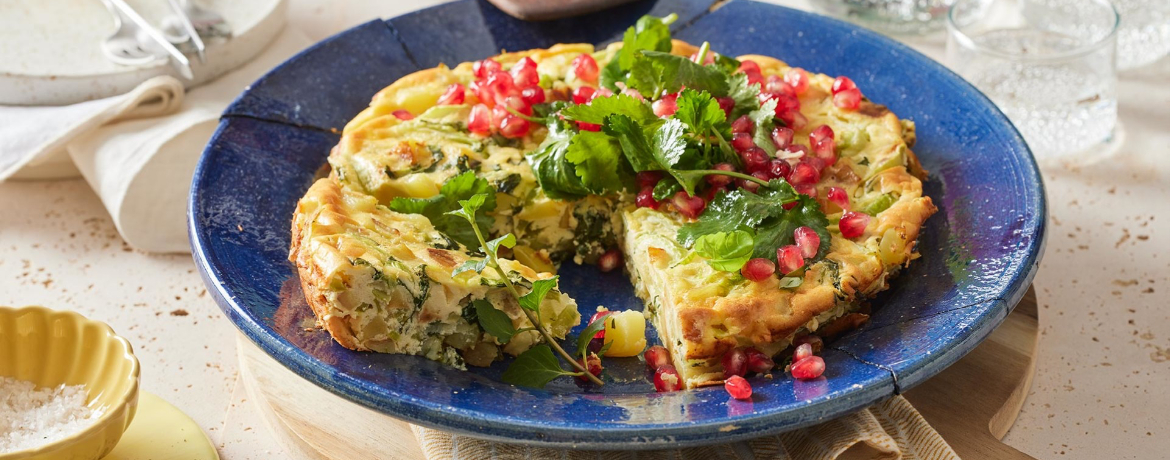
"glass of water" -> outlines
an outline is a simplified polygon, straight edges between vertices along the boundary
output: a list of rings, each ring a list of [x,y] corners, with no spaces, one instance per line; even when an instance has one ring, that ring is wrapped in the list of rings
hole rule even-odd
[[[838,17],[887,34],[923,34],[942,29],[947,11],[956,0],[811,0],[811,5],[820,13]]]
[[[1116,76],[1116,42],[1119,16],[1115,7],[1107,0],[958,0],[948,16],[947,56],[953,69],[979,88],[999,106],[1021,132],[1038,159],[1068,157],[1086,152],[1107,150],[1112,141],[1117,119]]]

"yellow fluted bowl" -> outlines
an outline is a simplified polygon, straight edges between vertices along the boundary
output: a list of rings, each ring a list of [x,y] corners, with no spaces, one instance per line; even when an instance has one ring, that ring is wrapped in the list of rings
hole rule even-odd
[[[32,449],[0,454],[0,460],[94,460],[102,458],[114,447],[133,418],[137,408],[139,393],[139,363],[129,343],[104,323],[87,319],[77,313],[37,307],[12,308],[0,306],[0,375],[33,382],[39,387],[55,387],[59,385],[83,385],[86,390],[88,408],[102,410],[102,414],[93,424],[81,431],[51,443]]]

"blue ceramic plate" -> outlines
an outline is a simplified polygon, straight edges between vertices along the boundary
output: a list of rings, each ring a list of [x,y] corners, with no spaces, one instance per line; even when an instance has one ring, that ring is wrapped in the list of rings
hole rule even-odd
[[[1027,146],[1009,122],[981,93],[942,66],[894,41],[836,20],[745,0],[735,0],[710,13],[707,3],[683,0],[640,2],[578,19],[536,23],[517,22],[481,0],[464,0],[353,28],[300,53],[255,83],[227,109],[196,170],[190,200],[190,234],[195,260],[210,290],[229,318],[256,344],[299,375],[347,399],[411,422],[479,437],[519,443],[594,448],[655,448],[731,441],[810,425],[860,408],[918,384],[958,360],[997,326],[1028,288],[1042,253],[1046,213],[1042,182]],[[549,46],[558,42],[609,42],[644,13],[663,15],[677,11],[676,37],[696,43],[709,39],[717,51],[732,55],[754,53],[774,56],[812,71],[851,76],[869,97],[918,124],[917,154],[931,175],[924,187],[941,211],[928,221],[918,246],[922,257],[893,282],[893,287],[874,301],[873,321],[826,347],[827,371],[821,380],[797,382],[779,373],[775,379],[752,378],[755,394],[751,402],[732,401],[721,387],[656,394],[637,360],[610,360],[609,376],[617,380],[598,391],[579,388],[572,379],[561,379],[542,390],[513,387],[498,381],[504,364],[461,372],[418,357],[353,352],[336,345],[325,332],[303,328],[310,316],[294,268],[287,260],[290,218],[295,203],[321,169],[345,122],[365,107],[373,93],[405,74],[434,65],[480,59],[502,49],[517,50]],[[598,304],[616,308],[642,308],[625,277],[567,264],[561,271],[563,289],[576,298],[586,318]]]

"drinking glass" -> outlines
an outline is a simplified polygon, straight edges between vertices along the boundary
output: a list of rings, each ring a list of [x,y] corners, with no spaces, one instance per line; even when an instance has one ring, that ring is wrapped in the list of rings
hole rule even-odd
[[[1118,68],[1122,70],[1140,67],[1158,60],[1170,54],[1170,0],[1113,0],[1121,15],[1121,22],[1118,37]]]
[[[1105,149],[1113,137],[1117,116],[1116,83],[1116,40],[1119,16],[1113,4],[1106,0],[958,0],[948,15],[947,57],[952,67],[991,98],[1019,129],[1038,159],[1066,157],[1088,151]]]
[[[820,13],[838,17],[885,33],[898,34],[923,34],[943,28],[946,13],[955,0],[811,0],[812,6]]]

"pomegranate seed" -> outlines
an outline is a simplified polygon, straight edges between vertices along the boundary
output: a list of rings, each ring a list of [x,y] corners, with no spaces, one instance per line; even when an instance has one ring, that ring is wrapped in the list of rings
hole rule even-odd
[[[791,166],[786,160],[780,159],[773,159],[769,162],[768,169],[769,179],[787,179],[787,178],[791,172]]]
[[[599,70],[597,62],[591,55],[583,53],[572,60],[570,64],[571,71],[578,79],[592,83],[596,83],[599,75]]]
[[[619,268],[622,263],[622,254],[616,249],[610,249],[601,255],[598,261],[598,267],[603,272],[609,272]]]
[[[807,91],[809,83],[808,73],[804,70],[799,68],[790,68],[785,71],[784,80],[790,86],[791,86],[796,94],[802,94]]]
[[[521,97],[527,104],[532,105],[543,103],[546,99],[546,95],[544,89],[539,87],[529,87],[521,91]]]
[[[603,310],[595,313],[586,324],[591,324],[604,317],[611,315],[614,311],[607,310]],[[603,328],[594,335],[593,339],[603,339],[605,335],[605,329]],[[600,266],[600,260],[599,263]]]
[[[820,352],[823,348],[823,340],[818,335],[812,334],[806,334],[794,338],[793,343],[794,345],[798,346],[802,344],[808,344],[811,346],[813,353]]]
[[[795,97],[796,94],[792,87],[780,76],[776,75],[773,75],[766,78],[762,91],[767,93],[791,97]]]
[[[763,374],[772,370],[775,366],[773,359],[762,352],[754,348],[747,348],[745,352],[747,360],[747,369],[752,372]]]
[[[741,274],[747,279],[754,281],[762,281],[770,277],[775,273],[776,267],[774,263],[770,260],[765,258],[753,258],[748,261],[741,270]]]
[[[583,122],[577,122],[578,128],[585,131],[597,132],[601,131],[603,125]]]
[[[732,134],[731,146],[739,153],[756,146],[751,135],[745,132]]]
[[[827,192],[827,197],[830,202],[836,205],[843,210],[848,210],[850,206],[850,200],[847,192],[843,188],[834,186],[829,188]]]
[[[794,352],[793,357],[793,362],[797,362],[803,360],[803,359],[813,355],[813,350],[811,345],[807,343],[804,343],[797,346]]]
[[[796,244],[799,248],[802,257],[807,259],[815,257],[819,249],[820,243],[820,237],[814,230],[806,226],[800,226],[794,232],[794,239]]]
[[[743,376],[746,372],[746,355],[742,348],[734,348],[727,351],[722,358],[722,362],[725,379],[735,376]]]
[[[802,184],[800,185],[794,185],[795,191],[800,194],[815,198],[817,195],[817,191],[815,185],[809,184]],[[795,203],[789,203],[789,205],[794,205]],[[790,207],[785,209],[791,209]]]
[[[857,89],[855,83],[848,77],[843,76],[839,76],[834,80],[831,91],[834,95],[840,92],[849,90],[853,89]]]
[[[794,130],[800,130],[807,124],[807,120],[799,111],[793,110],[777,114],[776,116],[785,122],[786,126]]]
[[[790,370],[794,378],[802,380],[808,380],[815,379],[821,376],[825,369],[825,364],[822,358],[814,355],[793,363]]]
[[[530,104],[526,102],[519,96],[510,96],[505,99],[505,103],[508,107],[517,112],[529,116],[533,115],[533,110]]]
[[[795,245],[788,245],[782,247],[777,250],[777,257],[779,264],[780,272],[785,275],[789,274],[803,267],[805,263],[801,249]]]
[[[791,112],[798,112],[800,105],[799,100],[794,96],[783,94],[779,94],[772,98],[777,103],[775,111],[775,116]],[[787,86],[781,83],[786,88]]]
[[[706,201],[701,197],[687,195],[685,191],[679,191],[673,197],[672,202],[680,214],[688,218],[696,218],[702,213],[706,206]]]
[[[770,171],[771,167],[770,161],[767,165],[759,170],[752,172],[751,175],[752,176],[765,182],[765,183],[769,181],[773,178]]]
[[[761,71],[759,65],[755,61],[749,60],[743,60],[736,72],[753,73],[760,73]]]
[[[859,108],[861,99],[861,95],[860,91],[856,89],[843,91],[834,95],[833,100],[834,105],[839,108],[851,110],[855,110]]]
[[[594,338],[590,340],[590,341],[586,349],[590,352],[596,353],[600,352],[604,345],[604,338]]]
[[[831,139],[823,139],[815,144],[813,145],[813,151],[816,156],[816,158],[822,160],[827,165],[833,165],[837,160],[836,147],[835,140]]]
[[[645,99],[641,93],[636,90],[632,88],[626,88],[620,93],[634,98],[640,101],[644,101]]]
[[[825,139],[835,139],[835,134],[831,127],[827,125],[820,125],[809,134],[809,144],[814,145]]]
[[[608,97],[613,96],[613,91],[607,88],[598,88],[589,98],[589,102],[591,102],[595,99],[602,97]]]
[[[759,184],[753,181],[742,179],[736,179],[736,184],[742,189],[749,192],[756,192],[760,186]]]
[[[764,78],[761,72],[757,71],[753,72],[745,72],[748,78],[748,84],[762,87],[764,83]]]
[[[652,103],[652,109],[656,116],[661,117],[667,117],[673,115],[678,109],[677,103],[676,101],[678,96],[678,93],[669,94]]]
[[[644,356],[647,367],[651,370],[656,370],[666,366],[670,366],[670,356],[668,350],[662,346],[658,345],[649,347],[644,353]]]
[[[801,185],[814,184],[820,180],[820,175],[819,171],[807,163],[801,162],[794,167],[791,174],[789,175],[788,180],[792,185]]]
[[[724,112],[726,117],[730,117],[733,110],[735,106],[735,99],[728,97],[722,97],[717,99],[719,106]]]
[[[706,182],[714,186],[724,186],[732,182],[733,177],[719,174],[712,174],[705,176]],[[734,171],[735,169],[733,165],[726,163],[720,163],[713,166],[712,169],[722,171]]]
[[[491,128],[491,111],[486,104],[481,103],[475,105],[470,112],[468,120],[468,128],[473,134],[484,135],[490,134]]]
[[[577,104],[585,104],[589,102],[596,91],[594,88],[587,86],[582,86],[573,90],[572,95],[572,101]]]
[[[653,187],[645,187],[636,196],[635,202],[637,207],[645,207],[657,210],[660,207],[661,203],[653,197]]]
[[[718,193],[726,191],[729,184],[723,184],[725,185],[712,186],[706,191],[704,195],[704,199],[710,202],[714,200],[718,194]]]
[[[485,78],[494,72],[501,70],[502,67],[500,63],[491,59],[485,59],[474,63],[473,68],[473,72],[476,77],[481,79]]]
[[[484,84],[497,98],[501,98],[513,95],[520,95],[519,91],[514,82],[511,75],[506,72],[500,71],[492,73],[486,80]]]
[[[826,161],[814,156],[807,156],[807,155],[801,159],[801,163],[805,163],[812,167],[820,174],[824,169],[827,165]]]
[[[414,118],[413,114],[408,111],[403,109],[392,111],[392,115],[401,120],[410,120]]]
[[[510,72],[516,85],[525,88],[535,86],[539,84],[540,77],[537,71],[537,64],[529,57],[525,57],[511,67]]]
[[[495,94],[489,89],[485,83],[482,81],[474,81],[470,83],[468,89],[478,98],[480,102],[489,106],[490,107],[495,105]]]
[[[437,101],[436,105],[456,105],[463,104],[465,99],[465,87],[461,84],[455,83],[448,86],[444,92]]]
[[[600,359],[596,353],[589,353],[587,358],[582,359],[578,358],[578,363],[588,370],[590,374],[599,377],[603,370]],[[589,380],[585,375],[579,375],[574,377],[581,382],[588,382]]]
[[[499,130],[503,123],[506,118],[511,116],[503,104],[496,104],[492,109],[492,125],[493,129]]]
[[[843,213],[839,223],[839,228],[843,237],[852,239],[863,235],[871,217],[867,214],[859,212],[847,211]]]
[[[754,130],[754,124],[748,115],[743,115],[732,122],[731,127],[732,133],[737,134],[742,133],[751,135]]]
[[[771,139],[773,143],[778,150],[783,150],[788,148],[792,143],[795,134],[792,129],[785,127],[775,127],[771,133]]]
[[[510,114],[504,118],[499,127],[500,134],[506,138],[512,139],[522,137],[527,134],[530,128],[530,122],[522,118]]]
[[[653,382],[657,392],[668,392],[677,391],[682,388],[682,382],[681,378],[676,370],[673,366],[668,364],[660,367],[655,371]]]
[[[752,395],[752,388],[749,382],[741,376],[733,376],[725,380],[725,389],[730,395],[732,397],[738,400],[749,400]]]
[[[766,169],[768,165],[769,158],[766,152],[758,147],[754,147],[754,146],[740,152],[740,157],[746,170],[750,172]]]
[[[644,171],[636,174],[636,181],[639,186],[643,188],[648,187],[654,187],[664,176],[663,171],[653,170],[651,171]]]

